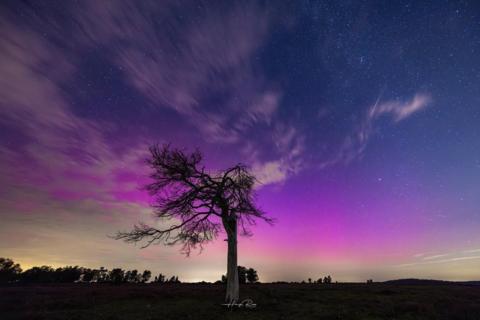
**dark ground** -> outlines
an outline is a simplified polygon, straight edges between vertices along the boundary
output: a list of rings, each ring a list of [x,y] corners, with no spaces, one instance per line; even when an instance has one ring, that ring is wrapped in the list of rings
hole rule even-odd
[[[171,284],[167,285],[149,284],[116,285],[106,284],[57,284],[55,285],[13,285],[0,287],[0,319],[143,319],[321,319],[480,319],[480,286],[450,285],[440,285],[350,284],[267,284],[247,285],[241,286],[241,297],[253,299],[258,305],[255,310],[228,310],[220,305],[223,301],[225,289],[223,285],[202,284]]]

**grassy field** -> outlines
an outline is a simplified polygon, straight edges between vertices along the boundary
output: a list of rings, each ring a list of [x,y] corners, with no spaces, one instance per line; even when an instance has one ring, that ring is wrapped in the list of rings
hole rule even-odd
[[[258,305],[254,310],[237,309],[231,310],[221,306],[225,289],[223,285],[201,284],[185,284],[163,285],[153,284],[121,285],[99,284],[75,284],[59,285],[39,285],[23,286],[15,285],[0,287],[0,319],[142,319],[346,319],[480,319],[480,287],[456,285],[425,285],[411,286],[384,284],[335,284],[327,285],[305,284],[269,284],[245,285],[241,287],[241,298],[252,298]]]

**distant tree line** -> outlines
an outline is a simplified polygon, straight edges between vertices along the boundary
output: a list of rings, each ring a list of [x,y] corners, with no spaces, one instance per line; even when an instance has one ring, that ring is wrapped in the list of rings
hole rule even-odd
[[[158,283],[181,283],[181,281],[179,281],[178,276],[173,276],[169,278],[168,278],[164,275],[161,273],[157,276],[155,276],[154,280],[151,282]]]
[[[320,284],[325,283],[323,284],[328,284],[332,283],[332,279],[330,275],[326,276],[323,279],[321,278],[318,279],[313,281],[314,284]],[[310,278],[308,278],[308,283],[312,283],[312,279]],[[305,281],[302,281],[302,283],[305,283]]]
[[[110,271],[102,267],[99,269],[85,269],[83,273],[80,276],[77,282],[101,282],[124,283],[145,283],[149,281],[151,277],[151,270],[145,270],[141,273],[136,270],[124,270],[120,268],[115,268]]]
[[[99,269],[94,269],[76,266],[70,266],[55,268],[48,266],[36,266],[24,271],[19,264],[10,259],[0,257],[0,283],[18,282],[27,283],[71,283],[75,282],[98,283],[145,283],[147,282],[165,284],[182,283],[177,276],[168,277],[161,273],[153,278],[150,270],[144,270],[142,273],[137,270],[126,270],[119,268],[114,268],[109,270],[101,266]],[[239,282],[241,284],[247,284],[259,283],[259,276],[255,269],[242,266],[237,267]],[[307,281],[311,284],[328,284],[332,283],[332,277],[329,275],[313,281],[309,277]],[[214,283],[227,283],[226,275],[222,275],[221,279]],[[289,283],[284,281],[278,281],[277,283]],[[372,283],[373,281],[369,279],[366,283]],[[305,280],[300,283],[307,283]],[[293,284],[299,282],[289,282]],[[201,283],[208,283],[203,281]]]
[[[142,273],[137,270],[124,270],[120,268],[113,268],[111,271],[103,267],[99,269],[94,269],[76,266],[70,266],[55,268],[48,266],[33,267],[27,270],[23,271],[18,263],[15,263],[12,259],[4,258],[0,258],[0,283],[16,282],[31,283],[61,283],[84,282],[98,282],[121,283],[147,283],[151,278],[152,274],[150,270],[144,270]],[[180,283],[178,276],[173,276],[166,280],[164,275],[160,274],[153,282],[168,283]]]
[[[332,279],[330,275],[329,275],[322,278],[320,276],[320,278],[316,280],[312,280],[312,278],[308,278],[307,281],[303,280],[301,282],[295,281],[289,281],[291,282],[283,281],[276,281],[271,283],[278,284],[308,284],[330,284],[332,283]]]

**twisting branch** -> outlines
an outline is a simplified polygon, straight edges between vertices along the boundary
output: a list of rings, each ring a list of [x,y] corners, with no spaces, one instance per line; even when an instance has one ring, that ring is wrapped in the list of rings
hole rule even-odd
[[[195,248],[215,239],[222,230],[222,223],[224,228],[228,228],[228,221],[235,219],[239,224],[243,235],[251,235],[248,227],[255,224],[255,219],[259,218],[271,224],[273,220],[265,215],[266,214],[254,205],[254,190],[255,178],[244,165],[238,164],[216,175],[209,174],[201,164],[202,156],[198,150],[188,154],[167,144],[162,146],[155,145],[150,148],[150,157],[145,161],[152,170],[150,177],[152,182],[144,187],[155,200],[152,206],[157,218],[164,220],[174,219],[178,221],[164,229],[158,229],[143,223],[134,226],[133,230],[126,232],[118,232],[114,238],[135,243],[145,241],[142,248],[147,247],[152,244],[163,243],[169,245],[181,243],[183,252],[188,255]]]

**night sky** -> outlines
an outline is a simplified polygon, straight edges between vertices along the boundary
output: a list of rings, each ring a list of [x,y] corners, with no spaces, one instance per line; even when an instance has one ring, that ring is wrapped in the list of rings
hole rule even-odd
[[[475,1],[439,1],[237,1],[1,1],[0,15],[0,256],[12,258],[26,268],[35,265],[138,268],[177,276],[183,281],[216,280],[226,272],[226,243],[222,238],[187,258],[181,255],[178,247],[153,246],[145,249],[108,238],[118,230],[126,230],[139,221],[151,222],[150,197],[139,188],[148,181],[144,159],[151,144],[168,142],[186,150],[201,149],[207,167],[217,171],[240,162],[247,164],[262,183],[257,186],[259,206],[278,221],[273,227],[260,222],[253,230],[254,237],[239,239],[239,264],[258,269],[261,281],[316,279],[327,274],[340,281],[359,281],[411,277],[459,280],[480,278],[480,5]]]

